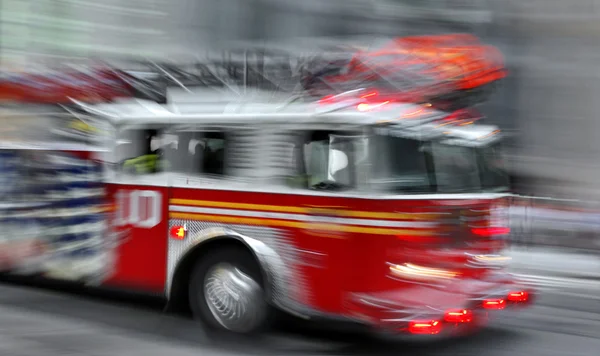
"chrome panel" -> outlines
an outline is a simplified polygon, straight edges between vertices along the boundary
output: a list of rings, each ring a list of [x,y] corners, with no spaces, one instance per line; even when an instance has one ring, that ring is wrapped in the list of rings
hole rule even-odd
[[[283,230],[265,227],[245,225],[223,224],[211,222],[170,219],[170,228],[174,226],[185,226],[187,230],[185,240],[169,239],[168,252],[167,280],[165,294],[170,297],[173,281],[178,265],[192,250],[206,242],[219,238],[234,239],[243,243],[254,253],[260,264],[267,287],[266,294],[269,302],[285,310],[302,315],[307,314],[312,314],[309,306],[312,297],[306,279],[299,269],[300,261],[293,238],[287,235]]]

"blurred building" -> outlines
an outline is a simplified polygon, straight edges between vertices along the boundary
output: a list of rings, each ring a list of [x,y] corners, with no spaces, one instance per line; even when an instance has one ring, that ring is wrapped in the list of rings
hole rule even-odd
[[[161,52],[160,45],[165,42],[167,11],[169,0],[105,0],[98,2],[87,0],[0,0],[0,56],[5,64],[15,64],[29,59],[127,55],[155,55]]]
[[[518,42],[513,45],[513,56],[518,69],[518,94],[512,103],[515,107],[521,135],[515,169],[523,175],[531,177],[534,182],[534,192],[540,194],[587,199],[600,199],[600,165],[597,159],[600,147],[595,137],[600,130],[600,122],[597,117],[600,106],[597,99],[600,89],[596,68],[600,54],[598,43],[600,39],[600,2],[596,0],[552,1],[529,0],[525,1],[513,1],[505,8],[506,16],[510,20]]]
[[[492,14],[486,0],[376,0],[370,1],[348,0],[170,0],[104,0],[100,2],[89,0],[0,0],[0,48],[3,57],[19,54],[41,54],[61,56],[117,55],[165,55],[165,49],[171,53],[182,53],[202,50],[219,44],[224,41],[248,39],[266,39],[334,35],[352,35],[369,33],[392,34],[420,32],[421,28],[439,31],[446,29],[438,24],[485,24],[490,22]]]

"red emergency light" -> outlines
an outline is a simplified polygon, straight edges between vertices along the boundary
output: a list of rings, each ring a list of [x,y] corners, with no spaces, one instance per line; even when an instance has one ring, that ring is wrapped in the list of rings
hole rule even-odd
[[[506,303],[504,299],[486,299],[488,300],[484,300],[482,305],[484,309],[493,310],[501,310],[505,309],[506,305]]]
[[[525,291],[517,291],[515,292],[510,292],[507,297],[507,300],[511,302],[518,303],[524,303],[528,301],[529,299],[529,293]]]
[[[472,311],[465,309],[458,309],[456,310],[450,310],[446,311],[444,318],[444,322],[445,321],[449,323],[468,323],[472,321],[473,319],[473,315]]]
[[[177,225],[170,228],[170,234],[171,238],[178,239],[176,240],[181,240],[185,239],[186,234],[187,230],[185,226],[181,226]]]
[[[484,237],[492,237],[497,236],[508,235],[510,232],[510,228],[506,227],[485,227],[481,228],[472,228],[470,229],[473,234],[477,236]]]
[[[442,330],[442,323],[437,320],[428,320],[426,321],[411,321],[409,324],[408,330],[411,334],[420,335],[434,335],[439,334]]]
[[[409,120],[412,119],[422,119],[432,115],[439,115],[439,111],[436,111],[432,104],[426,102],[422,99],[411,97],[401,93],[383,94],[379,91],[374,89],[367,89],[363,90],[354,90],[336,95],[328,95],[320,99],[318,103],[322,105],[331,105],[347,103],[349,107],[353,107],[360,112],[374,112],[385,109],[392,108],[392,104],[412,104],[416,106],[406,111],[400,110],[397,119]],[[478,110],[471,109],[460,109],[449,113],[441,119],[441,126],[451,125],[456,126],[463,126],[470,125],[484,117]]]

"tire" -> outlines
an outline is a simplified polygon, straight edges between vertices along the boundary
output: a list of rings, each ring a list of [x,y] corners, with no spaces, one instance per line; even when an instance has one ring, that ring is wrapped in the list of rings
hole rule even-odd
[[[190,306],[193,316],[215,331],[224,331],[239,334],[255,334],[265,330],[270,319],[271,309],[266,301],[260,267],[252,254],[243,247],[226,247],[213,249],[197,261],[190,278],[189,295]]]

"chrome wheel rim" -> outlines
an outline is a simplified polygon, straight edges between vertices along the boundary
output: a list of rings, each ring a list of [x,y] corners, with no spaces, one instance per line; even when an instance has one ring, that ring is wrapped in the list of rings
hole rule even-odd
[[[204,283],[204,298],[211,313],[217,322],[224,328],[231,331],[241,333],[246,333],[251,331],[258,327],[262,322],[265,314],[265,306],[262,288],[256,281],[233,265],[226,263],[221,263],[212,267],[205,276]]]

